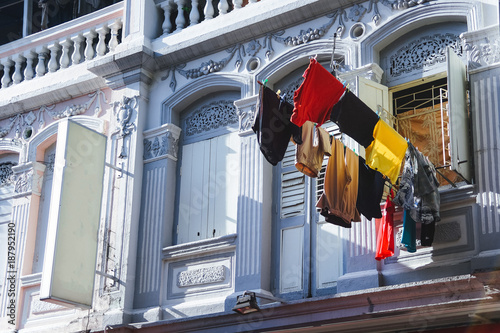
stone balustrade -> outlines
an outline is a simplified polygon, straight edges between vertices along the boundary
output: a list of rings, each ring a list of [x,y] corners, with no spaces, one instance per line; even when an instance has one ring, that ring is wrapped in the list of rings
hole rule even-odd
[[[123,5],[120,3],[86,16],[43,31],[5,45],[0,46],[0,89],[6,89],[12,86],[44,76],[93,59],[114,51],[121,41],[121,34],[123,11]]]
[[[246,6],[259,1],[260,0],[234,0],[230,1],[226,0],[209,1],[189,0],[168,0],[160,1],[156,1],[158,7],[163,11],[165,19],[162,25],[163,36],[171,33],[180,31],[186,27],[195,25],[204,21],[212,19],[218,16],[224,15],[231,11],[240,9]]]

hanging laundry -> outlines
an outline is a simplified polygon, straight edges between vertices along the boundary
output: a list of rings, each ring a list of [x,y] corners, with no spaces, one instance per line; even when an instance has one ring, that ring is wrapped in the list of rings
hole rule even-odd
[[[336,123],[339,127],[341,131],[356,141],[365,148],[369,146],[374,139],[373,134],[375,126],[379,120],[379,116],[354,94],[350,91],[348,89],[338,102],[334,105],[330,116],[330,120]]]
[[[379,225],[377,236],[376,256],[375,257],[376,260],[381,260],[390,257],[394,255],[394,218],[395,206],[392,200],[394,196],[393,190],[391,188],[390,195],[387,196],[382,218],[377,220]]]
[[[399,184],[399,189],[396,194],[394,200],[393,200],[395,204],[402,207],[406,210],[410,210],[415,209],[414,191],[417,162],[412,153],[411,146],[408,142],[408,147],[405,153],[403,170]]]
[[[329,72],[320,64],[318,63],[316,59],[312,58],[308,67],[303,74],[304,80],[298,89],[294,93],[294,109],[291,117],[291,121],[298,126],[302,126],[307,120],[317,123],[317,126],[320,126],[330,118],[330,113],[333,107],[339,100],[345,91],[345,87]]]
[[[433,240],[434,240],[435,228],[435,222],[432,222],[427,224],[423,223],[421,225],[421,238],[420,236],[422,246],[432,246]]]
[[[381,218],[382,214],[380,206],[384,190],[385,179],[381,173],[372,169],[365,164],[365,159],[359,155],[358,194],[356,204],[358,211],[369,220],[373,218]]]
[[[389,125],[380,118],[375,126],[373,134],[374,138],[373,142],[366,148],[366,162],[371,168],[377,170],[388,177],[393,185],[395,184],[399,175],[403,159],[408,146],[406,140]]]
[[[426,156],[423,155],[417,148],[410,144],[409,146],[416,159],[418,165],[417,172],[415,179],[415,197],[420,198],[416,203],[417,208],[412,213],[412,217],[417,221],[425,223],[437,222],[441,220],[439,211],[440,209],[440,197],[438,189],[439,185],[436,175],[436,171],[433,165]]]
[[[310,177],[316,178],[318,175],[323,163],[324,155],[329,156],[331,155],[330,141],[328,132],[323,127],[316,127],[314,123],[307,121],[302,125],[302,139],[301,137],[302,144],[296,146],[296,150],[295,167],[301,172]]]
[[[416,252],[416,222],[411,218],[410,211],[405,209],[403,216],[403,223],[402,238],[401,242],[406,248],[408,252],[412,253]]]
[[[408,143],[408,148],[405,155],[405,161],[399,189],[394,200],[396,204],[402,206],[407,211],[412,220],[418,222],[422,223],[421,230],[421,242],[423,246],[431,246],[434,238],[435,222],[440,221],[440,198],[438,188],[439,184],[436,176],[436,172],[431,162],[410,143]]]
[[[302,133],[301,128],[290,122],[290,117],[293,110],[293,106],[277,96],[275,92],[267,87],[261,86],[259,93],[259,97],[257,107],[257,111],[252,129],[256,134],[260,149],[267,161],[273,165],[277,165],[283,158],[291,137],[293,137],[294,142],[298,144],[302,144]]]
[[[356,200],[358,192],[358,175],[359,159],[352,150],[348,149],[338,140],[334,138],[331,147],[332,154],[328,161],[324,182],[324,189],[322,195],[315,206],[321,209],[320,213],[324,216],[326,221],[343,227],[350,228],[352,222],[357,222],[361,221],[360,215],[356,208]]]

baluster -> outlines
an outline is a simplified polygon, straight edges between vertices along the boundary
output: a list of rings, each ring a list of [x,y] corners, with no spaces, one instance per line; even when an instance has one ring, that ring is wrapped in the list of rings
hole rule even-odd
[[[235,10],[236,9],[242,8],[243,0],[233,0]]]
[[[191,3],[191,10],[189,18],[190,18],[190,27],[199,23],[200,15],[198,8],[198,0],[192,0]]]
[[[214,8],[212,2],[213,1],[207,0],[204,8],[204,12],[205,20],[208,20],[213,18],[214,14]]]
[[[13,84],[17,84],[23,81],[22,65],[23,65],[26,60],[20,53],[14,60],[15,64],[15,70],[13,76]]]
[[[94,58],[95,54],[93,47],[93,40],[96,36],[97,35],[95,31],[94,30],[90,30],[83,34],[86,39],[86,46],[84,52],[85,60],[90,60]]]
[[[70,49],[73,43],[72,42],[69,38],[67,39],[66,39],[61,42],[62,48],[62,52],[60,60],[60,66],[61,68],[65,68],[69,67],[70,63]]]
[[[170,33],[172,29],[172,25],[170,19],[172,8],[170,0],[160,3],[158,6],[163,10],[164,14],[164,21],[162,25],[163,34],[168,34]]]
[[[70,38],[72,40],[74,44],[74,48],[72,56],[72,62],[74,65],[80,63],[82,59],[82,50],[81,46],[84,39],[83,35],[79,34]]]
[[[122,23],[120,19],[116,19],[111,25],[110,23],[111,33],[111,37],[109,43],[109,48],[111,52],[113,52],[119,44],[118,35],[118,33],[122,26]]]
[[[38,61],[37,65],[35,69],[37,76],[37,77],[41,77],[45,75],[46,71],[46,66],[45,62],[48,54],[48,50],[45,46],[41,46],[36,49],[36,53],[38,54]]]
[[[220,16],[221,15],[226,14],[228,10],[229,6],[227,0],[219,0],[218,8]]]
[[[48,69],[51,73],[55,72],[59,69],[59,65],[57,59],[58,54],[61,48],[60,44],[56,42],[48,46],[48,48],[50,51],[50,59],[48,65]]]
[[[103,26],[99,28],[96,31],[98,35],[98,42],[96,47],[97,55],[100,56],[104,56],[106,53],[107,47],[105,41],[106,36],[109,32],[110,30],[107,26]]]
[[[1,87],[2,89],[6,88],[10,85],[12,81],[11,79],[10,72],[11,68],[14,63],[13,62],[10,58],[6,58],[8,59],[3,59],[0,63],[3,67],[4,73],[2,78],[0,82],[1,82]]]
[[[175,0],[176,4],[177,2],[178,13],[175,21],[176,25],[176,31],[178,31],[182,30],[185,26],[185,20],[183,11],[183,7],[185,2],[185,0]]]
[[[24,71],[24,76],[25,80],[32,80],[35,75],[33,64],[35,57],[37,57],[37,54],[31,50],[27,51],[23,54],[26,59],[26,67]]]

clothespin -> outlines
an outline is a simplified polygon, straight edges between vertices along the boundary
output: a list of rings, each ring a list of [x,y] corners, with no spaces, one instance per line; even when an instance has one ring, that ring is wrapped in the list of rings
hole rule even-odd
[[[265,79],[263,82],[263,86],[266,87],[268,80],[269,79]]]

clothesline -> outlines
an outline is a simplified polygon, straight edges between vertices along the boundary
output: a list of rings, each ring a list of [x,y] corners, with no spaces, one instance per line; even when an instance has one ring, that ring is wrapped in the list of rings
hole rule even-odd
[[[304,80],[293,95],[293,105],[287,102],[277,93],[266,86],[267,80],[260,82],[259,99],[253,129],[257,136],[261,151],[271,164],[276,165],[282,160],[291,138],[296,145],[295,167],[309,177],[317,177],[323,164],[324,156],[329,157],[325,173],[323,192],[316,205],[327,222],[349,228],[352,222],[360,222],[362,213],[368,220],[383,217],[380,207],[384,187],[388,186],[391,194],[387,200],[397,202],[405,209],[404,230],[405,240],[408,251],[416,251],[414,226],[415,220],[425,223],[426,234],[422,234],[423,243],[432,244],[435,222],[439,221],[439,204],[437,188],[434,183],[435,177],[435,170],[431,163],[406,140],[355,95],[333,75],[312,58],[309,66],[303,74]],[[341,131],[365,148],[366,160],[333,136],[320,126],[328,120],[336,123]],[[422,205],[428,205],[437,215],[422,214]],[[409,177],[414,170],[418,170],[418,176]],[[385,218],[388,212],[384,211],[384,222],[392,219]],[[391,240],[379,243],[384,245],[390,244]],[[424,190],[421,184],[429,184]],[[403,175],[400,170],[404,162]],[[392,230],[393,226],[383,229]]]

